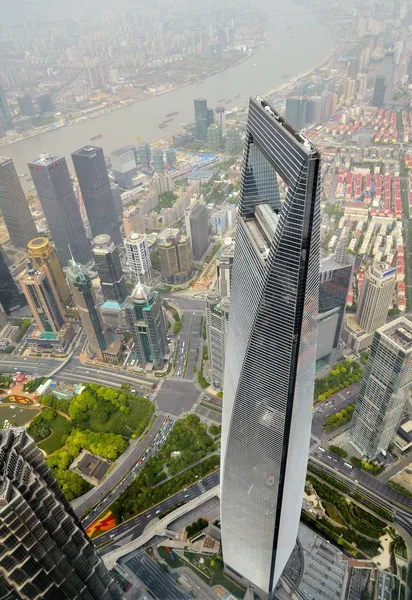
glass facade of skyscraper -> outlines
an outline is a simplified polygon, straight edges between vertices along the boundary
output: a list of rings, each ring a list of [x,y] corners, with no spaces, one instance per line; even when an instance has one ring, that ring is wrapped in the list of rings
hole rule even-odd
[[[316,337],[319,285],[320,195],[320,155],[307,139],[300,135],[261,98],[250,100],[242,176],[238,223],[232,279],[232,290],[225,372],[222,433],[221,492],[221,522],[223,557],[228,572],[245,582],[250,581],[263,598],[270,598],[295,544],[297,535],[306,470],[306,457],[309,447],[316,354]],[[283,179],[289,189],[283,204],[279,198],[277,174]]]

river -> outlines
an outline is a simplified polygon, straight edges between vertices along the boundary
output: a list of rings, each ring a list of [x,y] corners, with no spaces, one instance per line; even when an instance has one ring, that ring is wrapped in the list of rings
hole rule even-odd
[[[265,45],[249,58],[236,66],[215,74],[198,83],[185,86],[165,94],[142,101],[86,121],[38,135],[0,148],[0,154],[13,159],[18,173],[27,173],[27,162],[31,161],[41,153],[48,152],[70,158],[70,153],[89,143],[92,136],[103,134],[93,143],[103,146],[106,156],[121,146],[135,143],[138,135],[142,140],[149,141],[169,134],[178,129],[181,122],[194,122],[193,99],[197,97],[205,97],[211,107],[217,107],[220,99],[225,98],[224,106],[227,110],[246,101],[252,95],[261,94],[284,83],[283,73],[291,78],[320,63],[333,46],[332,34],[305,6],[297,5],[288,0],[282,0],[281,8],[276,0],[267,2],[269,32]],[[158,125],[165,117],[165,113],[180,112],[167,128],[159,130]],[[23,178],[22,183],[26,189],[32,185]]]

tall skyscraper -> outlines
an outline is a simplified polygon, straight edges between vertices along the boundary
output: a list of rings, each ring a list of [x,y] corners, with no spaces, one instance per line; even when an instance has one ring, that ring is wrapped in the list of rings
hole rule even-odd
[[[45,270],[41,269],[36,269],[30,264],[28,268],[19,278],[19,282],[37,325],[39,331],[52,332],[57,333],[61,328],[65,321],[65,311],[53,282],[51,282]]]
[[[396,269],[384,263],[374,263],[368,270],[364,279],[357,306],[356,316],[351,315],[347,315],[346,320],[345,337],[354,351],[359,352],[370,346],[374,332],[385,324],[387,317],[391,300],[394,294],[396,282]]]
[[[130,299],[125,309],[126,317],[129,328],[133,335],[139,364],[142,366],[152,362],[155,368],[159,368],[163,366],[166,353],[168,348],[167,344],[165,319],[160,297],[157,292],[142,283],[138,283],[131,294]]]
[[[34,116],[35,114],[34,108],[31,96],[28,94],[26,94],[17,98],[21,114],[25,116]]]
[[[89,350],[90,354],[94,354],[98,359],[110,362],[117,362],[121,350],[121,346],[120,342],[113,332],[105,325],[102,319],[101,313],[97,305],[90,277],[82,265],[78,264],[74,260],[70,260],[67,272],[68,279],[74,301],[77,307],[82,325],[87,337]]]
[[[151,163],[151,149],[149,143],[144,142],[137,145],[135,153],[137,162],[140,163],[140,168],[145,171],[149,171]]]
[[[384,76],[378,75],[375,80],[375,83],[373,95],[371,103],[372,106],[381,107],[384,105],[384,99],[386,91],[386,84]]]
[[[147,286],[150,286],[152,282],[152,271],[150,255],[146,235],[133,232],[124,240],[124,244],[126,252],[126,258],[131,280],[137,283],[141,283]]]
[[[286,108],[285,117],[292,125],[292,126],[298,130],[301,130],[305,125],[307,120],[306,116],[307,102],[307,98],[297,97],[291,97],[286,99]]]
[[[199,98],[194,100],[195,123],[196,131],[196,138],[199,140],[206,141],[207,137],[207,132],[208,126],[212,123],[209,123],[210,118],[208,113],[207,100]]]
[[[41,113],[43,113],[52,112],[54,109],[52,97],[48,94],[44,94],[37,97],[37,102]]]
[[[91,231],[93,237],[103,234],[109,234],[116,246],[122,244],[122,240],[113,196],[102,147],[86,146],[71,154],[81,192]]]
[[[164,282],[171,283],[183,283],[189,280],[191,276],[193,267],[193,258],[190,244],[190,240],[188,236],[182,236],[178,229],[168,228],[159,234],[158,243],[158,248],[160,256],[161,275]]]
[[[2,247],[0,245],[0,302],[8,315],[13,310],[26,305],[24,296],[20,293],[8,267]]]
[[[114,203],[115,209],[117,215],[118,221],[120,224],[122,222],[123,212],[123,208],[121,192],[118,183],[114,182],[115,181],[110,180],[110,185]]]
[[[13,130],[14,128],[12,119],[11,115],[6,96],[3,89],[0,84],[0,127],[2,126],[5,131]]]
[[[227,572],[233,577],[252,584],[261,598],[270,598],[294,547],[297,535],[306,471],[306,458],[309,448],[315,370],[319,281],[320,211],[320,155],[314,146],[261,98],[250,99],[248,116],[232,282],[231,307],[225,369],[221,464],[221,526],[223,555]],[[280,204],[276,174],[281,176],[288,188],[286,199]]]
[[[389,445],[393,440],[400,423],[412,384],[412,323],[404,316],[378,329],[374,334],[369,356],[352,420],[350,435],[350,441],[355,448],[369,459],[375,458],[382,450],[386,451]]]
[[[317,367],[336,362],[341,337],[348,294],[352,276],[353,263],[351,255],[344,255],[339,263],[336,258],[331,256],[321,260],[320,267],[320,278],[319,301],[317,359]]]
[[[230,302],[229,298],[222,298],[217,289],[211,289],[206,296],[206,334],[208,353],[210,381],[215,389],[223,389],[225,362],[225,355],[227,342]]]
[[[127,289],[121,264],[118,249],[108,234],[102,234],[97,236],[93,240],[93,255],[103,294],[105,300],[115,301],[121,304],[126,299],[127,293]]]
[[[173,147],[168,147],[166,150],[166,159],[169,169],[176,168],[177,164],[176,157],[176,151]]]
[[[218,124],[213,124],[208,127],[207,134],[207,145],[208,149],[212,152],[217,153],[221,151],[223,147],[223,139],[221,126]]]
[[[33,267],[38,270],[43,270],[46,272],[50,282],[54,287],[60,299],[62,306],[67,307],[71,302],[71,296],[65,276],[55,249],[47,237],[36,237],[28,242],[28,257]]]
[[[163,173],[165,169],[164,156],[163,150],[160,148],[156,148],[153,152],[153,168],[155,173]]]
[[[222,247],[217,258],[217,277],[216,284],[219,292],[222,297],[231,297],[232,270],[234,257],[235,245],[235,241],[229,238]]]
[[[0,157],[0,207],[9,235],[11,243],[15,246],[25,248],[29,240],[37,235],[37,230],[12,159],[4,158]]]
[[[82,263],[88,263],[91,259],[91,253],[90,246],[81,217],[78,203],[76,198],[65,158],[43,153],[39,158],[28,164],[29,170],[39,198],[58,256],[62,265],[66,266],[72,254],[75,259]]]
[[[9,429],[0,431],[0,468],[1,478],[0,525],[1,529],[0,540],[1,581],[11,593],[6,598],[24,600],[54,600],[58,598],[62,600],[121,600],[122,594],[108,572],[93,545],[84,532],[69,503],[65,498],[44,460],[41,452],[27,433]]]
[[[187,235],[189,236],[194,260],[201,261],[209,246],[208,216],[207,206],[199,202],[188,208],[185,212],[185,220]]]
[[[226,119],[225,108],[222,106],[218,106],[215,110],[217,117],[217,124],[220,125],[222,134],[224,137],[226,134]]]

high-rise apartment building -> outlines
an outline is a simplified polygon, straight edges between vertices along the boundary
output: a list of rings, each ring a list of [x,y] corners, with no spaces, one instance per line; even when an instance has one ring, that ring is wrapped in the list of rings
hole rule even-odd
[[[295,129],[300,130],[305,127],[306,121],[306,117],[307,99],[300,97],[291,97],[286,99],[286,108],[285,117],[292,125]]]
[[[5,131],[13,130],[14,128],[10,110],[8,104],[6,96],[3,89],[0,84],[0,129],[2,126]]]
[[[195,123],[196,131],[196,138],[205,142],[207,138],[207,130],[210,125],[213,124],[213,110],[207,108],[207,100],[199,98],[194,100]]]
[[[223,390],[225,363],[225,358],[228,330],[230,303],[229,298],[222,298],[217,289],[211,289],[206,296],[206,335],[208,351],[209,369],[209,379],[214,388]]]
[[[172,147],[168,147],[165,154],[168,167],[172,169],[176,168],[177,164],[176,154],[176,150]]]
[[[178,229],[167,228],[159,234],[158,243],[158,248],[160,256],[160,261],[162,281],[169,283],[183,283],[190,279],[193,267],[193,257],[189,237],[181,235]]]
[[[145,229],[144,214],[141,206],[132,205],[125,208],[123,212],[123,223],[125,236],[127,237],[134,232],[139,233],[144,233]]]
[[[142,283],[138,283],[131,294],[129,301],[125,308],[126,318],[130,331],[132,332],[135,344],[134,348],[137,354],[139,364],[144,366],[152,362],[155,368],[162,368],[168,348],[166,333],[166,324],[160,297],[158,293]]]
[[[31,176],[45,217],[59,258],[62,265],[66,266],[72,255],[78,261],[85,264],[91,260],[90,244],[87,238],[78,203],[75,194],[65,158],[43,153],[39,158],[28,164]]]
[[[375,80],[375,83],[373,95],[371,103],[372,106],[383,107],[384,103],[384,99],[386,91],[386,82],[384,76],[378,75]]]
[[[123,303],[127,296],[127,287],[125,282],[118,249],[108,234],[102,234],[97,236],[93,240],[93,253],[95,264],[98,274],[103,294],[105,300],[114,301],[119,303]]]
[[[205,204],[199,202],[189,207],[185,212],[185,222],[187,235],[189,236],[194,260],[201,261],[209,246],[208,217],[208,211]]]
[[[412,322],[402,317],[378,329],[374,334],[369,356],[352,420],[350,435],[350,441],[357,450],[368,459],[373,459],[382,451],[386,451],[389,445],[393,440],[400,423],[412,384]]]
[[[317,358],[317,368],[336,362],[341,337],[348,294],[352,276],[353,262],[352,256],[345,254],[338,263],[337,257],[328,256],[320,261],[320,278],[319,301]]]
[[[344,336],[350,346],[355,352],[359,352],[370,346],[374,332],[385,324],[388,315],[389,307],[395,291],[397,269],[390,266],[384,263],[374,263],[368,270],[364,279],[357,307],[356,316],[351,315],[347,315]]]
[[[297,536],[306,471],[306,458],[309,448],[315,370],[319,281],[320,211],[320,156],[315,147],[262,99],[250,99],[248,116],[232,282],[231,307],[225,369],[221,464],[221,528],[223,553],[226,570],[233,577],[252,584],[262,598],[272,598],[275,587],[294,547]],[[281,176],[288,188],[285,200],[280,204],[276,174]]]
[[[165,170],[164,154],[162,149],[160,148],[156,148],[153,152],[152,157],[153,155],[153,169],[155,173],[163,173]]]
[[[207,145],[208,149],[212,152],[217,153],[221,151],[223,147],[223,139],[221,126],[218,124],[213,124],[208,127],[207,134]]]
[[[99,309],[97,304],[90,277],[84,267],[73,260],[70,260],[67,272],[68,279],[74,301],[77,307],[82,325],[87,337],[89,353],[95,355],[99,360],[103,360],[109,362],[117,362],[121,349],[121,345],[119,339],[115,335],[104,323]]]
[[[39,331],[58,333],[65,321],[65,310],[62,304],[56,288],[53,283],[49,278],[45,270],[33,268],[30,264],[28,268],[19,278],[19,283],[38,327]]]
[[[20,293],[8,267],[2,247],[0,245],[0,302],[8,315],[13,310],[26,305],[24,296]]]
[[[132,281],[150,286],[152,282],[152,271],[150,255],[147,240],[147,235],[133,232],[124,240],[124,244],[126,252],[126,259]]]
[[[152,180],[153,185],[154,189],[159,196],[174,189],[174,183],[172,178],[169,173],[155,174]]]
[[[136,161],[135,154],[133,150],[129,148],[122,148],[117,150],[116,150],[111,154],[111,158],[113,173],[121,188],[126,189],[131,189],[135,186],[133,181],[137,174]]]
[[[93,237],[103,234],[108,234],[111,238],[116,246],[121,245],[122,241],[113,195],[102,148],[91,146],[86,146],[71,154],[81,192],[91,231]]]
[[[217,277],[216,284],[219,292],[222,297],[231,297],[232,270],[235,250],[235,241],[229,238],[225,242],[217,256]]]
[[[34,269],[45,271],[47,275],[51,285],[53,285],[59,297],[63,307],[67,307],[71,302],[71,296],[68,285],[55,249],[51,242],[45,237],[39,236],[30,240],[28,244],[28,255],[30,262]]]
[[[0,431],[0,471],[1,475],[0,512],[0,542],[1,584],[11,593],[4,598],[15,600],[121,600],[122,594],[108,572],[50,471],[41,452],[26,432],[8,429]]]
[[[118,221],[120,223],[122,222],[123,212],[123,208],[121,192],[118,183],[114,182],[115,181],[110,180],[110,185],[114,203],[116,215],[117,215]]]
[[[37,235],[37,230],[16,170],[13,163],[12,159],[4,158],[0,157],[0,209],[4,219],[11,242],[14,246],[25,248],[29,240]]]

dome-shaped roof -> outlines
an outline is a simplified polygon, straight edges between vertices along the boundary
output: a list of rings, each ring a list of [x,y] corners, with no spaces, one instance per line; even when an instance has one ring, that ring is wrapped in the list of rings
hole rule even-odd
[[[151,294],[151,289],[150,287],[139,282],[135,287],[132,292],[131,295],[132,300],[141,301],[143,300],[147,302]]]

